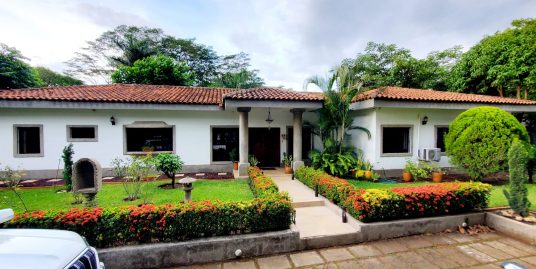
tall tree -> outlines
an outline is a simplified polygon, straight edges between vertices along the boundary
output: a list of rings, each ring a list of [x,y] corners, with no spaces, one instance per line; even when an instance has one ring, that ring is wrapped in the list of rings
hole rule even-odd
[[[536,41],[536,19],[522,19],[512,21],[512,27],[484,38],[463,55],[461,59],[453,69],[451,81],[451,89],[462,92],[473,92],[503,96],[522,98],[528,98],[535,94],[536,82]]]
[[[31,68],[28,64],[23,61],[27,59],[19,51],[12,47],[7,46],[6,44],[0,43],[0,89],[8,89],[23,88],[34,87],[38,86],[38,81],[34,75]]]
[[[215,76],[211,82],[210,85],[214,87],[238,88],[247,89],[262,86],[264,83],[263,79],[258,76],[258,70],[251,69],[250,60],[249,56],[243,52],[238,54],[230,55],[222,57]]]
[[[131,66],[122,66],[111,75],[114,83],[148,84],[161,85],[192,85],[193,81],[191,72],[185,62],[177,62],[172,58],[162,55],[157,55],[138,60]]]
[[[72,77],[68,75],[58,73],[51,70],[45,67],[34,67],[33,70],[39,82],[38,83],[40,87],[49,87],[62,86],[79,85],[83,85],[83,81]]]

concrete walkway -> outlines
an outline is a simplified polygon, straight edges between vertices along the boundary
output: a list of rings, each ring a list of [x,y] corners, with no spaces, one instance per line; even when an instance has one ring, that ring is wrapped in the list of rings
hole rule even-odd
[[[314,196],[314,191],[297,180],[292,180],[291,175],[285,174],[281,168],[274,170],[264,170],[264,173],[272,178],[278,186],[281,191],[288,192],[293,202],[293,206],[296,210],[296,222],[295,227],[299,230],[301,238],[304,244],[325,246],[331,242],[338,243],[342,240],[355,237],[357,232],[360,230],[358,223],[342,223],[342,210],[324,198]]]
[[[429,269],[442,268],[471,268],[486,269],[501,268],[501,263],[508,261],[515,262],[527,268],[536,268],[536,246],[527,244],[507,237],[497,233],[486,233],[473,236],[452,233],[448,234],[420,235],[389,240],[371,242],[343,247],[327,248],[310,251],[304,251],[279,255],[200,265],[178,268],[203,269],[271,269],[309,268],[372,268],[384,269],[407,268],[425,268]]]

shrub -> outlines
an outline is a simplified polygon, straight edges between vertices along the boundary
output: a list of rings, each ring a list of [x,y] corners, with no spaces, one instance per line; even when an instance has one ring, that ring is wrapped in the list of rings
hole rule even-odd
[[[480,180],[487,175],[500,171],[506,168],[507,162],[507,152],[511,145],[511,141],[516,138],[524,142],[528,142],[529,138],[528,134],[524,126],[511,114],[501,109],[493,107],[476,107],[468,110],[462,113],[453,121],[449,127],[449,131],[445,138],[446,151],[452,163],[467,171],[470,176],[476,180]]]
[[[64,147],[62,157],[64,163],[63,176],[63,177],[67,190],[70,191],[72,187],[72,174],[73,158],[74,152],[72,143],[68,144],[70,145]]]
[[[248,201],[238,202],[204,201],[174,204],[169,204],[156,206],[151,204],[116,208],[86,208],[82,209],[74,208],[67,211],[36,211],[28,213],[19,214],[10,222],[4,223],[4,227],[17,228],[35,228],[62,229],[77,232],[86,238],[90,244],[99,247],[108,247],[139,243],[168,242],[215,236],[271,231],[288,229],[292,221],[294,213],[290,200],[287,195],[278,192],[277,188],[271,179],[263,175],[258,168],[250,168],[251,180],[250,185],[257,198]]]
[[[179,156],[174,154],[168,153],[160,153],[155,158],[155,168],[166,175],[167,177],[171,179],[172,188],[175,188],[175,174],[181,171],[184,163]]]
[[[527,162],[529,158],[529,153],[526,147],[522,142],[515,140],[512,145],[508,153],[510,183],[509,190],[504,189],[504,193],[508,201],[510,206],[514,212],[523,216],[527,216],[530,205],[530,201],[528,199],[528,191],[525,185],[528,179],[527,172]]]
[[[487,205],[487,198],[491,190],[490,185],[477,182],[473,183],[448,183],[434,184],[412,187],[402,187],[387,189],[359,189],[344,180],[333,177],[321,171],[306,167],[300,167],[295,173],[295,177],[302,182],[312,188],[319,183],[319,192],[328,199],[334,202],[345,206],[350,214],[357,219],[366,222],[441,215],[471,211],[475,209],[482,208]]]
[[[320,169],[332,175],[342,177],[349,176],[352,170],[357,167],[359,160],[353,149],[348,151],[342,152],[333,152],[326,150],[322,152],[316,150],[310,151],[310,157],[312,162],[312,166],[317,169]]]
[[[416,181],[423,180],[429,178],[430,178],[432,167],[431,165],[424,161],[420,161],[417,163],[414,162],[410,159],[408,159],[405,166],[404,171],[409,172]]]
[[[0,169],[0,181],[3,181],[6,185],[7,189],[11,190],[17,197],[19,201],[20,201],[26,212],[28,212],[28,210],[24,201],[24,200],[18,191],[19,186],[20,188],[21,179],[23,175],[24,174],[20,171],[15,170],[9,166],[6,166],[2,169]]]

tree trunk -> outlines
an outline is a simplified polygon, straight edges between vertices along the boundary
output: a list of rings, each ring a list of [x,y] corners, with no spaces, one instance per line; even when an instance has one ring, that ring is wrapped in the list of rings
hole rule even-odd
[[[517,85],[516,90],[516,97],[517,99],[521,99],[521,89],[520,85]]]
[[[502,86],[499,86],[498,88],[498,92],[500,97],[504,97],[504,95]]]
[[[524,99],[529,99],[528,96],[528,90],[526,87],[524,90]]]

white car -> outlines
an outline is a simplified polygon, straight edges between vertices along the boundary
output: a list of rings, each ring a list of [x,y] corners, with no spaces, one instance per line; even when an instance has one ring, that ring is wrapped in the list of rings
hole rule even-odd
[[[99,261],[98,255],[96,250],[88,244],[84,238],[75,232],[59,230],[35,229],[0,229],[0,269],[11,269],[15,268],[22,269],[39,268],[62,269],[104,269],[104,264]],[[14,216],[14,212],[10,209],[0,210],[0,223],[8,221]]]

